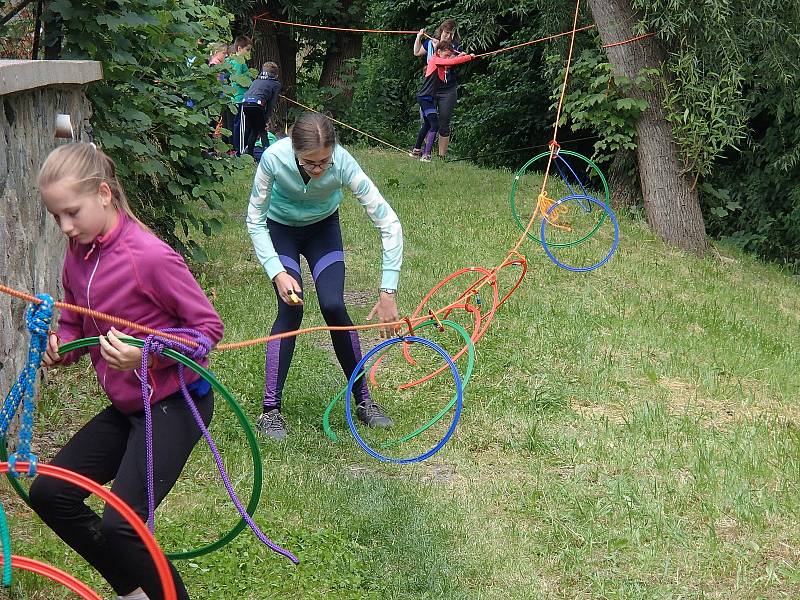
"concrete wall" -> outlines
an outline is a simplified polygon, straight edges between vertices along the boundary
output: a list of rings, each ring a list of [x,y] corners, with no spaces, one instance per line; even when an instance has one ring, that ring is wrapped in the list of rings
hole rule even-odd
[[[60,285],[60,272],[66,240],[42,205],[36,187],[38,170],[48,153],[57,146],[70,140],[55,138],[56,114],[70,114],[76,140],[91,141],[91,107],[85,96],[86,84],[102,78],[101,64],[91,61],[0,61],[0,283],[32,294],[44,292],[59,300],[64,296]],[[4,400],[26,359],[29,338],[24,321],[25,303],[0,292],[0,401]]]

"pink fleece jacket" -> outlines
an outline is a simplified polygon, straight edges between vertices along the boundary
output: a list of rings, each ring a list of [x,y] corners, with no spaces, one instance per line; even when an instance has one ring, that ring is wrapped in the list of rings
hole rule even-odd
[[[135,221],[122,214],[113,230],[90,245],[69,242],[62,274],[66,302],[116,316],[156,329],[181,327],[195,329],[208,337],[214,345],[223,337],[223,323],[179,254],[154,235],[141,228]],[[100,346],[92,346],[88,350],[100,383],[111,401],[120,411],[129,414],[143,410],[140,379],[135,371],[121,371],[110,368],[100,354]],[[104,335],[109,331],[111,323],[66,310],[60,314],[58,335],[62,343],[85,337]],[[176,362],[160,357],[151,368],[149,381],[152,386],[151,405],[180,390]],[[74,351],[64,356],[64,363],[68,364],[77,360],[82,352]],[[199,376],[186,368],[186,384],[196,381]],[[122,327],[116,329],[132,336],[142,338],[144,334]]]

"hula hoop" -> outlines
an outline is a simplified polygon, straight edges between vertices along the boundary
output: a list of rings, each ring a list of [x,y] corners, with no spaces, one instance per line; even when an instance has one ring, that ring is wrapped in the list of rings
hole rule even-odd
[[[177,596],[174,582],[170,568],[165,555],[139,516],[122,500],[118,496],[92,480],[77,473],[55,466],[47,464],[40,464],[37,468],[38,475],[46,475],[75,485],[96,495],[120,513],[135,531],[145,545],[154,563],[161,582],[165,600],[177,600]],[[0,473],[8,473],[10,465],[6,462],[0,462]],[[21,469],[29,466],[28,463],[20,463],[16,466]],[[94,600],[99,596],[84,596]]]
[[[448,307],[444,314],[445,320],[455,308],[466,308],[466,305],[455,304],[471,294],[476,286],[483,282],[488,280],[493,292],[493,306],[485,315],[481,315],[480,311],[474,311],[476,316],[473,333],[470,338],[474,344],[483,336],[488,329],[500,304],[496,277],[496,273],[482,267],[467,267],[454,272],[435,285],[420,302],[410,318],[417,317],[434,294],[446,284],[453,279],[464,274],[477,272],[485,275],[473,283]],[[431,379],[445,370],[448,365],[444,366],[420,379],[401,385],[398,389],[403,390],[423,383]],[[376,378],[376,371],[383,359],[379,356],[370,369],[370,380],[373,385],[377,385]],[[409,345],[404,343],[403,354],[407,362],[412,365],[416,364],[410,354]],[[468,349],[466,344],[458,353],[453,356],[453,360],[458,360]]]
[[[483,275],[481,278],[471,284],[465,291],[460,294],[444,313],[442,317],[447,318],[455,304],[467,297],[472,293],[475,287],[484,281],[488,281],[493,290],[493,307],[487,314],[482,316],[485,319],[490,319],[496,308],[499,298],[496,279],[492,271],[483,267],[465,267],[452,273],[433,286],[429,292],[424,296],[410,316],[411,319],[417,318],[430,300],[444,285],[456,278],[466,274],[475,273]],[[403,354],[406,360],[409,364],[414,365],[415,363],[409,352],[409,345],[404,343],[403,350]],[[476,327],[472,336],[477,336],[480,329],[479,325],[476,321]]]
[[[454,362],[443,348],[437,344],[427,339],[415,336],[407,336],[385,340],[370,350],[361,360],[355,368],[349,380],[345,395],[347,423],[353,436],[359,445],[372,457],[385,462],[391,462],[399,464],[405,464],[419,462],[428,458],[440,450],[453,434],[460,418],[463,405],[463,390],[461,378]],[[364,440],[359,433],[353,420],[351,403],[353,384],[366,363],[374,355],[390,345],[403,342],[420,343],[433,349],[445,359],[450,367],[456,387],[456,408],[454,416],[449,428],[439,442],[432,448],[426,452],[417,456],[399,459],[386,456],[372,449]]]
[[[566,159],[560,156],[560,153],[557,153],[554,162],[561,178],[571,194],[575,193],[559,163],[559,159],[566,166],[577,182],[583,195],[589,195],[581,179]],[[585,204],[579,200],[578,203],[585,212],[591,212],[592,208],[591,203]]]
[[[498,302],[498,308],[503,305],[521,284],[527,273],[528,265],[526,258],[520,254],[518,258],[510,260],[500,266],[498,272],[501,272],[505,268],[512,265],[518,265],[522,267],[522,272],[517,280],[505,296]]]
[[[253,516],[258,506],[263,485],[263,467],[257,440],[247,417],[239,405],[227,389],[219,381],[214,374],[194,361],[171,349],[165,348],[162,354],[193,370],[210,383],[214,390],[223,396],[236,416],[245,433],[251,451],[254,472],[253,485],[246,511],[248,515]],[[243,517],[230,531],[216,541],[200,548],[182,552],[166,553],[167,557],[174,560],[193,558],[213,552],[231,542],[247,525]],[[60,352],[65,353],[78,349],[100,344],[97,336],[73,341],[60,347]],[[16,478],[7,475],[7,479],[20,497],[30,506],[28,495]],[[6,460],[7,456],[6,440],[2,439],[0,445],[0,459]],[[126,338],[126,342],[139,348],[143,348],[144,342],[135,338]]]
[[[547,211],[546,216],[552,211],[562,204],[570,200],[585,200],[598,205],[609,217],[614,227],[614,239],[611,248],[606,256],[598,262],[592,265],[585,267],[574,267],[566,264],[558,260],[551,251],[549,246],[557,247],[559,245],[553,244],[548,244],[545,239],[546,218],[542,219],[540,229],[542,246],[546,254],[557,266],[573,272],[586,272],[594,270],[598,268],[607,262],[615,252],[619,243],[619,224],[612,210],[603,202],[591,196],[569,195],[555,202]]]
[[[322,419],[323,429],[327,437],[333,442],[338,442],[339,438],[337,434],[333,430],[330,423],[330,416],[334,407],[344,395],[346,388],[345,387],[335,395],[324,411]],[[358,374],[355,380],[356,381],[362,377],[368,369],[366,369]]]
[[[73,576],[57,568],[45,563],[29,558],[12,555],[10,563],[10,567],[30,572],[41,575],[65,587],[85,600],[103,600],[101,596],[87,585]],[[3,560],[0,556],[0,565],[3,565]]]
[[[507,261],[501,265],[493,272],[480,267],[473,267],[455,272],[432,288],[414,312],[412,318],[417,315],[433,295],[437,291],[446,283],[457,276],[472,270],[486,273],[486,275],[471,285],[458,297],[457,301],[469,295],[480,284],[484,281],[489,281],[493,291],[493,305],[483,318],[482,326],[479,326],[480,312],[477,311],[475,329],[470,339],[474,345],[484,336],[496,315],[497,309],[505,303],[521,284],[527,272],[527,260],[521,256]],[[497,282],[497,275],[511,265],[522,265],[522,271],[517,280],[503,298],[499,300],[499,292]],[[445,370],[448,365],[444,365],[431,373],[414,381],[403,384],[397,388],[401,391],[425,383]],[[370,371],[370,380],[372,384],[376,385],[375,374],[377,368],[382,360],[382,356],[375,361]],[[409,364],[415,364],[410,354],[407,343],[403,347],[403,353]],[[467,305],[451,305],[444,313],[445,319],[454,308],[464,308],[468,311]],[[467,350],[466,344],[459,352],[452,357],[454,361],[459,359]]]
[[[542,239],[535,236],[529,231],[526,231],[528,224],[523,222],[517,210],[516,201],[516,196],[518,184],[528,167],[537,160],[550,155],[549,151],[538,154],[527,161],[516,173],[513,181],[509,199],[513,217],[521,230],[525,232],[527,237],[533,241],[542,243]],[[607,182],[602,172],[596,164],[588,158],[578,153],[567,150],[560,150],[558,155],[564,155],[573,156],[586,162],[599,176],[603,186],[606,202],[608,203],[610,199],[610,194]],[[559,244],[555,243],[549,245],[552,247],[557,248],[568,248],[576,246],[591,238],[602,225],[605,219],[606,213],[603,213],[594,228],[582,238],[566,243]],[[550,215],[550,208],[546,213]]]
[[[440,320],[441,324],[450,327],[462,336],[468,348],[468,362],[462,382],[462,390],[466,389],[474,369],[475,359],[475,349],[467,331],[458,323],[447,320]],[[457,401],[457,393],[440,412],[415,430],[396,440],[382,443],[381,448],[388,448],[410,440],[419,435],[434,425],[446,415]],[[323,416],[323,428],[327,436],[334,442],[338,441],[338,437],[330,426],[330,415],[335,405],[346,392],[346,387],[336,395],[328,406]],[[423,328],[429,326],[438,326],[437,322],[430,320],[420,324],[416,328]],[[357,375],[354,382],[358,380],[369,369],[366,369]],[[382,352],[376,361],[386,354]]]
[[[462,392],[466,389],[474,369],[475,361],[475,350],[474,343],[465,329],[457,323],[447,320],[441,320],[441,325],[446,325],[456,330],[463,338],[468,349],[468,363],[462,381]],[[386,442],[381,445],[381,448],[388,448],[410,440],[419,435],[434,425],[447,414],[457,401],[458,397],[457,392],[446,405],[433,417],[425,424],[395,441]],[[417,328],[438,325],[438,323],[433,320],[421,323]],[[403,385],[400,389],[406,389]]]

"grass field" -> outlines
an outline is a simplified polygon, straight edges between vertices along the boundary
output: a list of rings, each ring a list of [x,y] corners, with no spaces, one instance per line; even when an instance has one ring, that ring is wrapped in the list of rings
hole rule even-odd
[[[800,386],[800,291],[797,278],[720,245],[703,260],[663,246],[636,215],[620,215],[621,244],[614,258],[598,271],[578,275],[555,267],[536,242],[525,242],[529,273],[477,347],[477,364],[465,396],[463,418],[448,446],[426,463],[400,466],[373,461],[352,441],[340,406],[331,422],[342,440],[334,445],[323,434],[320,417],[328,401],[345,383],[325,333],[301,337],[285,392],[284,413],[292,432],[284,444],[260,442],[265,470],[264,492],[256,520],[273,540],[300,555],[297,568],[265,548],[247,531],[217,553],[177,563],[194,598],[492,599],[509,598],[800,598],[800,435],[797,397]],[[408,314],[433,285],[459,267],[498,265],[520,234],[507,208],[512,173],[453,163],[423,164],[373,149],[354,153],[401,217],[407,245],[398,304]],[[251,179],[248,172],[229,195],[224,231],[208,242],[210,260],[195,271],[226,324],[226,342],[266,335],[274,317],[276,297],[254,254],[243,221]],[[202,545],[232,526],[236,517],[206,448],[199,444],[180,482],[157,514],[157,538],[170,550]],[[34,447],[45,460],[104,400],[99,397],[88,362],[54,373],[40,403]],[[348,267],[347,298],[353,319],[361,323],[374,302],[380,275],[380,239],[356,201],[348,195],[341,209]],[[451,397],[453,384],[446,374],[409,392],[397,392],[394,385],[436,363],[430,352],[412,349],[420,364],[413,373],[394,356],[379,371],[375,395],[397,419],[396,435],[422,423]],[[9,515],[14,552],[57,565],[110,595],[102,580],[32,515],[3,482],[0,497]],[[211,366],[254,420],[258,415],[263,379],[263,347],[214,354]],[[239,493],[246,499],[253,474],[246,444],[231,412],[219,401],[212,429]],[[15,599],[69,598],[68,594],[34,576],[21,575],[6,596]],[[611,244],[608,226],[583,248],[558,254],[566,260],[592,260]],[[392,452],[409,454],[433,445],[446,423]],[[304,326],[324,324],[309,286]],[[456,339],[429,329],[424,334],[454,351]],[[510,267],[500,279],[502,291],[518,274]],[[521,196],[530,196],[538,180],[532,176]],[[377,343],[377,334],[363,335],[365,349]],[[455,284],[441,296],[450,301]]]

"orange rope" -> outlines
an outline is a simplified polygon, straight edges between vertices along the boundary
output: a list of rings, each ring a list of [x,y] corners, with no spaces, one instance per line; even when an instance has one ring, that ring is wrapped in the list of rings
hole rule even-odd
[[[326,30],[354,32],[367,33],[405,34],[416,35],[419,31],[401,30],[390,30],[368,29],[347,28],[315,25],[273,19],[265,17],[266,13],[262,13],[264,14],[253,17],[253,23],[259,20],[278,24]]]
[[[408,151],[393,145],[365,132],[364,132],[338,120],[326,115],[328,119],[332,121],[356,132],[405,154],[409,152]],[[298,102],[297,101],[282,95],[280,97],[294,104],[312,112],[319,113],[319,111]]]
[[[517,48],[534,44],[568,35],[572,34],[574,39],[574,32],[587,30],[596,26],[593,24],[576,29],[574,28],[571,30],[545,37],[507,47],[493,51],[474,55],[477,58],[489,56],[500,53],[512,50]]]
[[[192,347],[198,347],[199,345],[196,341],[184,339],[184,338],[147,327],[125,319],[83,307],[63,302],[58,301],[54,302],[56,307],[62,310],[68,310],[128,328],[150,335],[155,335],[188,345]],[[34,296],[0,284],[0,291],[23,300],[30,303],[40,304],[42,301]]]
[[[602,48],[608,48],[626,44],[643,39],[650,37],[657,34],[654,31],[649,33],[645,34],[626,40],[618,42],[603,45]]]
[[[326,30],[368,33],[382,33],[391,34],[414,35],[419,31],[405,30],[390,30],[370,29],[348,28],[316,25],[273,19],[265,17],[269,13],[262,13],[264,14],[253,17],[253,24],[257,21],[262,21],[285,25]],[[576,31],[583,31],[596,27],[592,24],[583,27],[503,48],[497,50],[479,54],[475,54],[475,58],[489,56],[564,36],[572,34]],[[652,32],[623,41],[612,43],[601,46],[604,48],[627,44],[656,34]],[[426,33],[424,35],[431,39],[435,39]]]
[[[391,327],[399,327],[406,324],[411,332],[414,326],[428,319],[428,315],[413,319],[405,318],[394,322],[347,326],[316,326],[264,337],[237,342],[216,345],[217,350],[231,350],[266,343],[270,341],[318,331],[339,331],[362,330]],[[55,301],[55,306],[62,310],[67,310],[88,316],[150,335],[155,335],[195,347],[199,346],[196,341],[187,339],[142,325],[125,319],[69,303]],[[42,301],[34,296],[7,286],[0,284],[0,291],[9,295],[31,303],[38,304]],[[436,311],[437,315],[451,309],[449,305]]]
[[[550,170],[554,156],[558,153],[559,147],[557,140],[557,135],[559,123],[564,101],[574,47],[575,34],[577,31],[577,23],[581,0],[576,0],[576,6],[574,16],[567,61],[561,93],[558,104],[552,141],[550,145],[551,149],[548,159],[547,166],[545,170],[541,189],[537,202],[537,206],[532,215],[524,231],[513,248],[512,252],[517,252],[524,242],[540,210],[543,218],[547,218],[547,211],[552,204],[552,200],[547,197],[546,191],[546,187]]]

